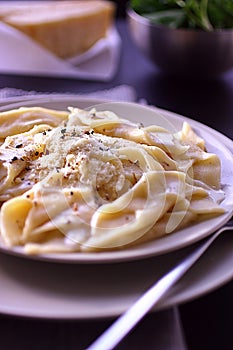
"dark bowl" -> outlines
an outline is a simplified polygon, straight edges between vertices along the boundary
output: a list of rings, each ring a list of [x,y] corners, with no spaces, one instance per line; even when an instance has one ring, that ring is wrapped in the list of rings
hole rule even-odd
[[[130,8],[127,11],[127,17],[130,31],[132,38],[138,47],[146,56],[152,60],[161,72],[168,74],[201,77],[215,77],[233,69],[233,29],[221,29],[208,32],[202,30],[190,29],[171,29],[165,26],[156,25],[146,18],[138,14]]]

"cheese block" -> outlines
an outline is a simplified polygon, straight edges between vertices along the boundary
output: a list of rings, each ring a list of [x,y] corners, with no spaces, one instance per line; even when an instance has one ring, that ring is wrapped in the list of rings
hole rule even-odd
[[[0,2],[0,20],[22,32],[51,52],[57,56],[64,59],[70,58],[79,54],[83,53],[93,46],[99,39],[104,38],[107,34],[108,29],[112,26],[114,20],[115,6],[112,2],[101,0],[92,0],[80,1],[64,1],[22,2],[15,1],[11,2]]]

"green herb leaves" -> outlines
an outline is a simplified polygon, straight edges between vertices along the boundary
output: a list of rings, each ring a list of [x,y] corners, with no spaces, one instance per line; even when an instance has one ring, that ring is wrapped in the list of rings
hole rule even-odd
[[[211,31],[215,29],[224,28],[233,28],[233,0],[131,0],[132,7],[135,11],[151,20],[154,23],[167,26],[171,28],[190,28],[199,29],[207,31]]]

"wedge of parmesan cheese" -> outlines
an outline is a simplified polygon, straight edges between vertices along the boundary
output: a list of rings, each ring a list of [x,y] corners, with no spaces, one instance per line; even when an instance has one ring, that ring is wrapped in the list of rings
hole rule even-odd
[[[21,2],[17,1],[0,3],[0,20],[22,32],[51,52],[57,56],[64,59],[72,57],[85,52],[95,44],[99,39],[104,38],[107,34],[108,29],[112,26],[114,18],[115,8],[114,3],[103,0],[88,0],[86,1],[56,1],[30,2]]]

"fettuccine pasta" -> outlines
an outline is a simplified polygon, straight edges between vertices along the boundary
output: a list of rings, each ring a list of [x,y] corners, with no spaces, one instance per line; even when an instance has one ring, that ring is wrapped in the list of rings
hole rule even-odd
[[[0,114],[0,162],[1,240],[6,247],[22,246],[27,254],[37,254],[51,252],[86,252],[110,250],[127,248],[171,233],[195,221],[205,219],[210,216],[219,215],[224,212],[220,204],[224,196],[221,186],[221,164],[217,155],[206,152],[204,140],[197,136],[188,123],[184,122],[182,130],[174,133],[155,125],[145,127],[122,118],[110,111],[98,112],[94,109],[88,111],[73,107],[65,111],[58,111],[34,107],[36,108],[22,108],[6,112]]]

